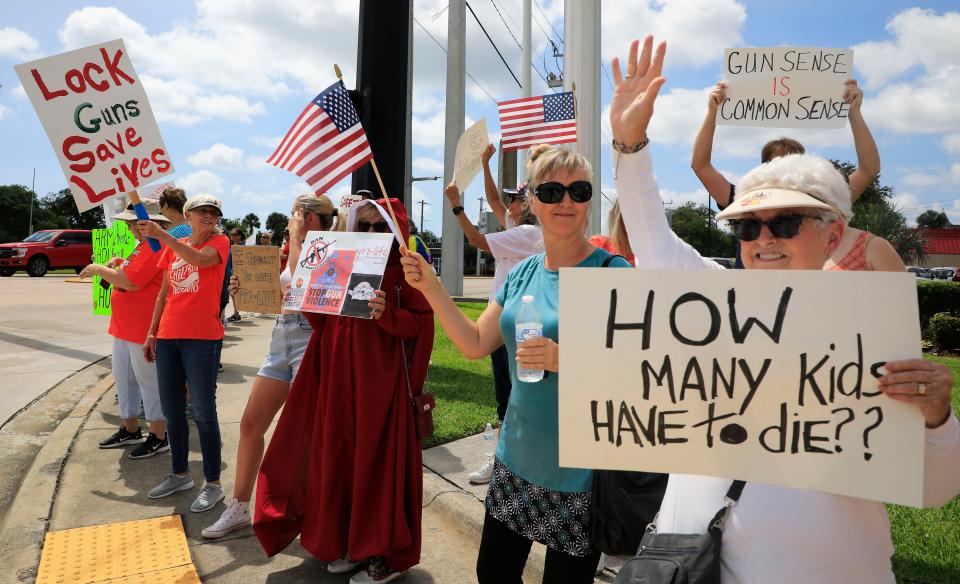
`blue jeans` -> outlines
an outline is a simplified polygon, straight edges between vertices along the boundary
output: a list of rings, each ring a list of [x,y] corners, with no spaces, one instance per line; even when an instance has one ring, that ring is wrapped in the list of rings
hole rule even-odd
[[[221,467],[221,440],[216,407],[216,379],[223,340],[174,339],[159,339],[157,343],[156,352],[157,370],[162,410],[167,422],[167,432],[172,458],[172,473],[183,474],[188,473],[189,430],[186,417],[186,398],[185,387],[189,386],[193,416],[199,435],[205,480],[211,482],[219,480]]]

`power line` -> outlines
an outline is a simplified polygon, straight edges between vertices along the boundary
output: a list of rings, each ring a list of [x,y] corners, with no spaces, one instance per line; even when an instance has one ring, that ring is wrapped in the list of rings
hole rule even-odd
[[[537,8],[543,18],[554,32],[562,47],[563,43],[563,36],[558,33],[550,20],[546,15],[536,0],[532,1]],[[549,39],[549,33],[548,35],[544,29],[544,33]],[[543,30],[542,25],[540,30]]]
[[[508,63],[491,37],[477,16],[469,2],[465,2],[466,6],[481,29],[507,69],[508,71],[514,79],[518,86],[522,88],[522,84],[510,67]]]
[[[517,46],[522,52],[522,45],[516,37],[513,32],[508,25],[503,15],[500,10],[497,6],[495,0],[491,0],[491,4],[492,4],[500,19]]]
[[[447,48],[435,38],[417,18],[413,17],[414,21],[441,50],[446,54],[447,52]],[[499,103],[470,73],[465,70],[466,76],[477,85],[478,88],[495,104]]]

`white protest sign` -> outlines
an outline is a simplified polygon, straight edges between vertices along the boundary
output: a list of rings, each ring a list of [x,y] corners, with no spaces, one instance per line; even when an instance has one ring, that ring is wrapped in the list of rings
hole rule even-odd
[[[152,182],[174,170],[150,107],[145,91],[136,74],[122,40],[116,40],[17,65],[16,72],[42,123],[67,179],[79,212],[86,211],[115,195],[137,189],[141,183]]]
[[[878,391],[875,377],[885,361],[921,357],[915,280],[903,273],[792,271],[679,271],[581,268],[560,270],[559,458],[561,466],[637,470],[735,478],[917,506],[923,502],[924,420],[918,408],[892,400]]]
[[[842,128],[846,124],[849,107],[842,99],[846,80],[852,77],[854,51],[847,49],[796,47],[774,47],[770,48],[737,48],[724,50],[724,80],[727,84],[726,99],[718,106],[716,121],[719,125],[795,128]]]
[[[357,203],[364,199],[359,195],[348,194],[341,196],[340,207],[347,209]]]
[[[371,310],[367,303],[374,298],[374,291],[379,289],[394,238],[392,233],[335,232],[311,231],[307,235],[303,245],[291,286],[284,302],[284,309],[363,318],[370,318]]]
[[[454,180],[461,193],[465,191],[470,183],[482,169],[482,156],[489,143],[485,119],[483,118],[467,129],[458,141],[455,156],[455,163]]]

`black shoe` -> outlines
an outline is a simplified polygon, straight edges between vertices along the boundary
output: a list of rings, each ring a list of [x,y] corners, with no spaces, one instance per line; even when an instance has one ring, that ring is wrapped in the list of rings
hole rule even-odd
[[[99,442],[99,448],[104,449],[122,447],[130,444],[143,442],[143,437],[139,426],[135,433],[128,432],[122,425],[113,435]]]
[[[138,459],[150,457],[170,450],[168,441],[165,434],[164,439],[159,439],[153,433],[149,433],[147,439],[128,455],[130,459]]]

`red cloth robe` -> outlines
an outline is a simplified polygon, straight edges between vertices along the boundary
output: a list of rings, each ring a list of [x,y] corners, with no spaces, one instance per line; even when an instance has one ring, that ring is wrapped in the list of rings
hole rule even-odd
[[[352,560],[383,556],[388,567],[403,571],[419,563],[421,540],[422,470],[421,445],[415,434],[414,414],[403,363],[401,339],[414,340],[410,380],[415,395],[424,384],[432,348],[434,331],[433,312],[422,295],[405,283],[395,244],[380,287],[386,293],[387,307],[379,321],[305,313],[314,330],[259,471],[253,530],[268,555],[276,555],[300,535],[300,545],[321,561],[331,561],[348,554]],[[396,199],[391,199],[403,239],[407,238],[406,212]]]

